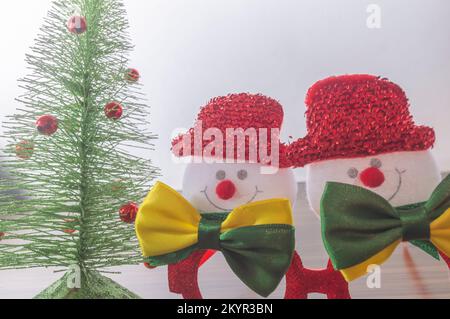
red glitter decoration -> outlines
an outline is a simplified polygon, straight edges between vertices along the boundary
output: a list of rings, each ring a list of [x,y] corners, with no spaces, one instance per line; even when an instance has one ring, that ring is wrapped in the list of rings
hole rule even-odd
[[[291,267],[286,276],[287,288],[286,299],[308,299],[308,295],[312,293],[317,293],[327,295],[328,299],[351,299],[348,284],[339,271],[334,270],[332,263],[329,261],[327,269],[317,270],[308,269],[304,268],[302,261],[299,255],[295,254]]]
[[[378,168],[374,167],[370,167],[362,172],[360,175],[360,178],[364,186],[371,188],[376,188],[381,186],[385,181],[385,176]]]
[[[2,241],[5,236],[5,233],[4,232],[0,232],[0,241]]]
[[[116,102],[110,102],[105,106],[104,111],[107,118],[115,120],[119,120],[122,117],[123,113],[123,107],[120,103]]]
[[[58,128],[58,122],[57,118],[51,115],[44,115],[39,118],[36,123],[36,127],[39,132],[43,135],[50,136],[57,132]]]
[[[226,159],[227,149],[227,129],[237,130],[241,129],[245,131],[249,129],[254,129],[256,133],[254,140],[246,136],[245,151],[242,146],[235,142],[234,156],[233,160],[241,160],[250,161],[252,148],[257,150],[257,163],[270,164],[268,159],[261,158],[259,150],[261,145],[267,146],[267,151],[270,155],[271,145],[271,134],[275,133],[275,130],[281,130],[284,114],[282,106],[275,100],[259,94],[255,95],[243,93],[241,94],[234,94],[223,97],[218,97],[213,99],[205,106],[201,110],[198,116],[195,126],[189,130],[189,132],[174,139],[172,143],[174,154],[179,157],[200,155],[202,156],[205,148],[210,147],[211,142],[215,142],[214,137],[208,140],[205,136],[205,132],[210,129],[220,130],[224,139],[222,152],[218,152],[216,148],[211,151],[211,156]],[[286,155],[286,145],[279,142],[279,136],[276,137],[279,144],[279,150],[280,168],[286,168],[291,166]],[[184,140],[191,141],[190,150],[185,149],[185,147],[175,147],[182,145]],[[194,137],[201,134],[200,139],[204,137],[202,142],[197,144]],[[245,154],[245,158],[241,158],[241,153]],[[261,129],[266,131],[261,135]]]
[[[309,294],[314,293],[326,294],[329,299],[351,299],[348,284],[342,276],[340,272],[334,270],[330,261],[326,270],[312,270],[304,268],[300,256],[295,252],[292,264],[286,276],[286,290],[285,299],[307,299]],[[211,251],[197,251],[187,259],[175,265],[169,265],[169,286],[171,292],[182,295],[184,299],[190,300],[203,299],[198,283],[198,273],[199,269],[205,260],[205,256],[211,255]]]
[[[401,151],[420,151],[432,148],[435,142],[435,133],[433,129],[425,126],[416,126],[409,112],[409,101],[404,91],[397,85],[386,79],[369,75],[347,75],[336,77],[332,77],[318,82],[309,90],[306,100],[307,110],[306,114],[307,120],[308,135],[291,144],[288,148],[288,156],[295,167],[301,167],[316,162],[327,160],[343,158],[356,158]]]
[[[32,141],[24,140],[23,140],[16,145],[16,156],[22,159],[27,160],[31,158],[33,154],[34,150],[34,144]]]
[[[216,189],[216,193],[219,198],[223,200],[228,200],[232,198],[233,198],[236,193],[236,188],[235,184],[232,181],[228,180],[224,180],[226,181],[222,181],[217,185]]]
[[[72,16],[67,22],[67,27],[70,33],[79,35],[82,34],[87,31],[87,22],[85,17],[81,16]]]
[[[125,76],[125,80],[131,83],[136,83],[140,78],[140,74],[138,70],[133,68],[131,68],[127,70]]]
[[[70,229],[66,229],[65,228],[64,233],[71,235],[75,233],[76,231],[77,230]]]
[[[134,203],[130,203],[121,207],[119,214],[121,219],[124,223],[128,223],[131,224],[135,222],[139,209],[138,205]]]

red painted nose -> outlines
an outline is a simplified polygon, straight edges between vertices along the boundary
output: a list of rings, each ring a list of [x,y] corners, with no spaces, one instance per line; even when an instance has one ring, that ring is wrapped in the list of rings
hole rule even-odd
[[[228,200],[232,198],[235,195],[236,191],[236,187],[234,183],[232,181],[228,180],[224,180],[217,185],[216,189],[216,193],[219,198],[223,200]]]
[[[385,181],[385,177],[381,170],[375,167],[371,167],[363,171],[360,175],[360,179],[364,186],[371,188],[376,188],[381,186]]]

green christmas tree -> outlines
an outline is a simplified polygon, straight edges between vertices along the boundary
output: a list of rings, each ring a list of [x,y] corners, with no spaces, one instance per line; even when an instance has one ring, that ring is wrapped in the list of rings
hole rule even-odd
[[[25,94],[18,99],[22,107],[3,124],[8,144],[1,158],[0,209],[0,270],[39,267],[50,267],[65,273],[63,278],[41,293],[36,298],[136,298],[134,294],[103,275],[105,268],[142,263],[133,223],[137,205],[145,195],[158,172],[147,159],[136,156],[137,150],[152,150],[154,136],[148,130],[149,110],[140,91],[138,70],[128,68],[128,55],[133,48],[127,33],[128,24],[122,0],[55,0],[30,55],[26,57],[31,74],[20,82]]]

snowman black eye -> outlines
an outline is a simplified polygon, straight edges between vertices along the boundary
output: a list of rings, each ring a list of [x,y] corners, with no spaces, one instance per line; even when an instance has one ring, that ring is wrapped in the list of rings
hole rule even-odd
[[[349,168],[348,175],[349,177],[353,179],[357,178],[359,174],[359,171],[355,168],[351,168],[350,170]]]
[[[217,180],[224,180],[226,177],[226,172],[222,170],[221,170],[217,172],[216,175]]]
[[[238,173],[238,177],[240,180],[244,180],[247,179],[248,175],[248,172],[245,170],[240,170]]]
[[[371,167],[377,168],[381,168],[382,167],[382,163],[381,160],[377,159],[372,159],[371,162]]]

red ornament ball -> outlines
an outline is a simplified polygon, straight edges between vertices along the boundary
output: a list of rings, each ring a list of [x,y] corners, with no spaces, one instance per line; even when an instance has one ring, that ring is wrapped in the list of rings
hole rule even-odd
[[[119,120],[122,117],[123,113],[123,107],[120,103],[116,102],[110,102],[105,106],[104,111],[107,118],[115,120]]]
[[[23,140],[16,145],[16,153],[17,157],[22,159],[27,160],[31,158],[33,154],[34,150],[34,143],[30,141],[26,140]]]
[[[36,127],[39,132],[43,135],[51,136],[52,135],[58,130],[58,119],[55,117],[51,115],[44,115],[39,118],[36,123]]]
[[[119,212],[121,220],[125,223],[127,223],[131,224],[135,222],[139,209],[139,206],[135,203],[130,203],[121,207],[120,211]]]
[[[133,68],[129,68],[131,69],[128,69],[125,76],[125,80],[131,83],[136,83],[140,78],[140,74],[138,70]]]
[[[0,232],[0,241],[2,241],[5,236],[5,233],[4,232]]]
[[[87,22],[85,17],[81,16],[73,16],[68,20],[67,24],[67,27],[70,33],[79,35],[82,34],[87,31]]]

